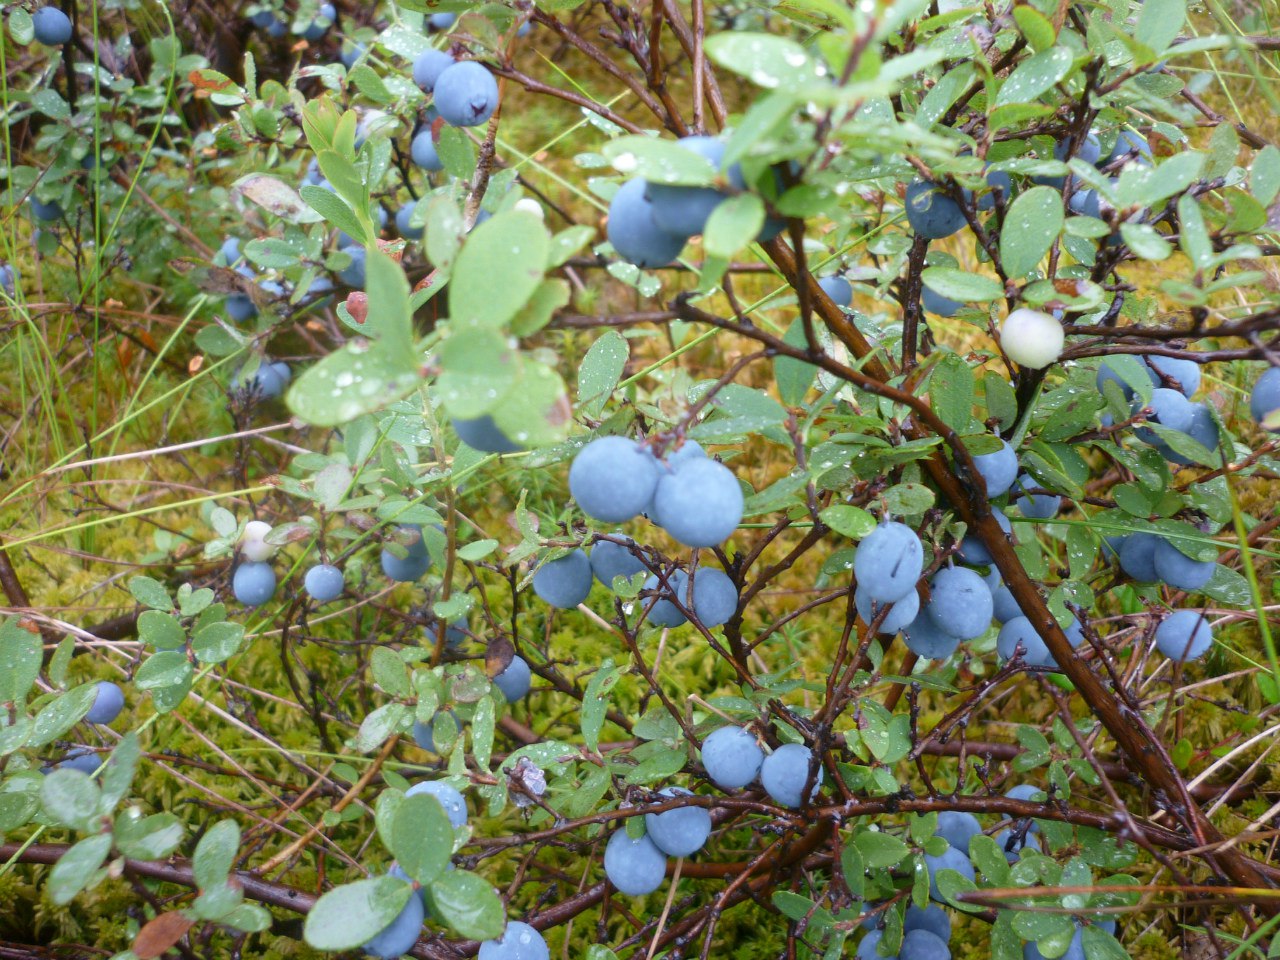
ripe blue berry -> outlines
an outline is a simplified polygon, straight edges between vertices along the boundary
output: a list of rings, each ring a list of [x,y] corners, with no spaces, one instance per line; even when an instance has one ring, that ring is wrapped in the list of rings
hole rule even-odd
[[[443,169],[443,163],[439,157],[430,127],[425,127],[412,138],[410,152],[413,163],[420,168],[430,171],[438,171]]]
[[[993,558],[986,546],[975,533],[969,533],[962,540],[957,552],[960,559],[966,564],[979,565],[987,565],[993,563]],[[1012,535],[1011,523],[1005,514],[997,510],[992,513],[995,520],[1007,538]]]
[[[1181,392],[1167,388],[1161,387],[1153,390],[1151,400],[1144,405],[1140,400],[1134,400],[1134,413],[1146,407],[1151,411],[1147,418],[1147,423],[1157,423],[1164,427],[1185,433],[1190,429],[1194,416],[1194,407]],[[1160,437],[1149,427],[1135,428],[1135,436],[1140,440],[1151,445],[1160,445]]]
[[[457,789],[441,781],[422,781],[410,787],[406,792],[406,797],[422,794],[433,796],[440,802],[452,826],[456,828],[464,826],[468,818],[465,798]]]
[[[877,630],[877,634],[890,636],[895,635],[914,621],[919,614],[920,606],[919,594],[913,590],[900,600],[889,605],[889,609]],[[874,618],[886,604],[871,600],[860,586],[855,591],[855,606],[860,617],[869,627]]]
[[[928,931],[944,944],[950,939],[951,927],[950,918],[946,910],[931,904],[923,908],[915,906],[909,906],[905,914],[903,925],[904,934],[917,930]],[[904,939],[904,949],[906,944]]]
[[[1169,541],[1161,539],[1156,544],[1153,554],[1153,565],[1157,578],[1170,586],[1180,590],[1189,591],[1198,590],[1206,585],[1212,577],[1216,567],[1214,561],[1197,561],[1188,557]]]
[[[532,585],[537,596],[550,605],[562,609],[572,609],[585,600],[590,591],[593,577],[590,562],[585,552],[579,549],[563,557],[542,565],[534,575]]]
[[[337,272],[338,279],[347,286],[356,289],[363,289],[366,282],[366,251],[363,246],[355,245],[339,247],[339,252],[347,254],[352,260],[349,264]]]
[[[924,860],[930,876],[930,898],[936,901],[944,902],[939,890],[937,879],[938,872],[945,869],[954,870],[972,882],[975,878],[974,868],[965,854],[954,848],[950,848],[942,854],[937,856],[925,855]]]
[[[31,18],[36,41],[46,46],[60,46],[69,41],[72,35],[72,23],[69,17],[60,9],[50,6],[45,6],[36,10]]]
[[[431,15],[427,20],[426,25],[429,30],[435,32],[442,32],[451,28],[457,20],[457,13],[437,13]]]
[[[626,522],[647,509],[654,498],[658,475],[654,460],[642,446],[627,438],[618,436],[606,436],[595,439],[582,448],[575,457],[569,471],[569,484],[571,493],[581,509],[596,520],[608,523]]]
[[[1062,498],[1056,495],[1032,493],[1027,492],[1043,487],[1034,477],[1024,474],[1016,479],[1014,486],[1015,490],[1022,494],[1013,502],[1023,516],[1032,519],[1046,520],[1054,518],[1061,508]]]
[[[415,59],[412,70],[412,76],[415,83],[423,92],[430,93],[434,90],[437,81],[444,70],[455,64],[454,58],[444,51],[432,48],[425,51]]]
[[[945,941],[929,930],[917,928],[904,933],[903,939],[898,955],[898,960],[951,960],[951,952]]]
[[[646,182],[640,179],[634,179],[625,183],[618,189],[610,203],[606,230],[608,240],[621,258],[640,268],[649,269],[665,266],[675,260],[685,245],[687,237],[662,230],[654,220],[653,207],[646,195]]]
[[[1280,367],[1272,367],[1265,371],[1255,383],[1250,398],[1250,409],[1252,417],[1259,425],[1263,425],[1265,418],[1280,409]],[[1272,427],[1271,430],[1280,430],[1280,427]]]
[[[275,592],[276,577],[270,564],[265,562],[243,562],[237,568],[233,576],[233,592],[238,602],[246,606],[258,606],[269,601]]]
[[[688,607],[687,574],[680,570],[676,570],[667,577],[667,587],[663,587],[657,574],[651,574],[644,583],[643,591],[658,591],[658,598],[654,600],[647,598],[642,601],[648,610],[648,621],[656,626],[670,628],[678,627],[687,622],[687,618],[672,598],[678,601],[681,606]]]
[[[943,660],[951,656],[958,647],[961,639],[936,626],[925,607],[910,624],[902,630],[906,647],[918,656],[927,659]]]
[[[699,567],[693,571],[693,610],[702,626],[709,629],[722,625],[732,618],[738,607],[738,591],[731,578],[722,571],[712,568]]]
[[[916,533],[905,525],[897,522],[885,522],[860,542],[855,552],[854,570],[858,585],[872,601],[894,603],[914,589],[923,568],[923,547]]]
[[[834,303],[842,307],[850,307],[852,303],[853,291],[851,284],[845,277],[839,274],[834,274],[823,278],[818,281],[818,285]]]
[[[462,419],[456,418],[451,422],[459,438],[468,446],[477,451],[488,453],[505,454],[523,451],[523,447],[509,438],[499,428],[491,415],[485,414],[473,419]]]
[[[448,125],[458,127],[470,127],[486,123],[498,106],[499,94],[497,82],[487,68],[475,61],[462,61],[446,67],[437,77],[434,86],[434,103],[440,115]]]
[[[1145,359],[1151,373],[1155,387],[1166,387],[1167,379],[1175,381],[1181,393],[1188,399],[1195,394],[1201,382],[1201,372],[1200,365],[1193,361],[1179,358],[1155,355],[1148,355]]]
[[[509,703],[513,703],[524,698],[530,692],[532,675],[528,663],[521,656],[514,656],[509,664],[503,671],[493,678],[493,682],[498,688]]]
[[[1168,658],[1179,661],[1198,660],[1208,652],[1213,643],[1213,632],[1203,612],[1194,610],[1178,610],[1169,615],[1158,627],[1155,635],[1157,648]]]
[[[1140,582],[1155,582],[1158,578],[1154,563],[1155,550],[1161,541],[1161,537],[1146,533],[1136,533],[1126,537],[1119,550],[1119,560],[1122,570],[1133,579]]]
[[[785,744],[766,757],[760,767],[760,777],[762,785],[771,798],[780,805],[795,808],[802,807],[804,786],[809,776],[809,771],[813,753],[808,747],[800,744]],[[815,797],[823,780],[823,770],[820,764],[816,767],[813,786],[808,797]]]
[[[735,531],[742,517],[744,500],[741,488],[731,470],[715,460],[693,457],[671,465],[671,470],[658,479],[653,497],[653,519],[678,542],[688,547],[711,547],[719,545]]]
[[[343,573],[338,567],[327,564],[317,564],[310,568],[304,576],[304,588],[311,598],[320,603],[330,602],[340,596],[343,590]]]
[[[706,808],[695,806],[687,806],[656,813],[645,814],[646,833],[663,854],[674,857],[687,857],[701,850],[710,834],[712,823],[710,813]],[[680,787],[669,787],[658,791],[661,797],[693,796],[691,791]]]
[[[926,285],[921,290],[921,304],[924,310],[941,317],[952,317],[964,307],[964,302],[952,300],[934,291]]]
[[[396,228],[401,237],[408,240],[420,239],[424,233],[424,227],[412,225],[412,219],[417,206],[417,202],[410,202],[401,207],[396,213],[395,220]]]
[[[947,567],[938,571],[930,582],[931,599],[925,609],[936,628],[962,640],[972,639],[982,635],[990,625],[993,609],[991,593],[981,576],[965,567]]]
[[[509,921],[502,937],[497,940],[486,941],[479,946],[478,960],[549,960],[550,956],[549,948],[541,934],[529,924],[518,921]]]
[[[102,761],[95,752],[87,748],[76,748],[69,751],[60,762],[53,766],[57,769],[69,769],[76,770],[90,776],[94,775],[100,766]]]
[[[752,782],[759,772],[764,758],[763,752],[753,736],[743,728],[735,726],[725,726],[716,730],[706,737],[701,748],[702,764],[710,780],[723,790],[736,790]]]
[[[627,579],[647,569],[643,561],[624,544],[602,539],[591,548],[590,561],[594,575],[606,588],[613,590],[613,579],[620,576]],[[629,543],[634,542],[627,538],[620,538]]]
[[[646,834],[635,841],[628,836],[625,828],[620,828],[609,838],[604,857],[604,867],[608,880],[619,892],[632,896],[643,896],[657,889],[665,878],[666,857]]]
[[[980,455],[973,458],[976,467],[986,483],[986,493],[989,498],[999,497],[1010,489],[1017,477],[1019,466],[1016,451],[1006,441],[1000,439],[1001,449],[993,453]]]
[[[401,912],[385,929],[365,943],[362,948],[367,954],[380,960],[393,960],[402,956],[412,948],[421,934],[424,920],[424,906],[422,896],[411,895]]]
[[[939,813],[935,834],[945,839],[952,848],[959,850],[967,855],[971,839],[983,831],[976,817],[969,813],[960,811],[944,811]]]
[[[646,187],[646,197],[650,201],[654,222],[658,228],[670,234],[687,237],[702,233],[711,214],[725,197],[720,191],[711,187],[680,186],[648,183]],[[725,146],[715,138],[704,136],[688,136],[678,141],[679,146],[706,159],[719,171]]]
[[[957,232],[967,224],[960,206],[931,182],[917,179],[906,188],[904,203],[908,222],[915,234],[930,240],[948,237]]]
[[[1003,828],[992,835],[992,839],[1003,853],[1010,864],[1017,862],[1025,850],[1041,852],[1041,844],[1035,833],[1037,829],[1033,823],[1028,829]]]
[[[431,720],[424,723],[415,720],[412,730],[412,736],[416,744],[422,749],[438,753],[436,745],[437,733],[439,733],[441,742],[447,742],[456,737],[461,730],[461,725],[452,710],[435,713]],[[441,729],[437,730],[437,724],[441,724]]]
[[[97,685],[94,703],[84,718],[89,723],[106,725],[112,723],[119,715],[123,709],[125,701],[123,691],[117,684],[107,681],[101,681]]]
[[[457,618],[447,625],[445,631],[445,645],[453,649],[466,641],[468,635],[468,623],[465,615]],[[437,630],[437,620],[424,625],[423,632],[428,643],[435,645]]]
[[[427,550],[421,527],[416,524],[401,525],[399,529],[407,536],[417,535],[410,544],[400,544],[407,553],[403,558],[398,557],[389,549],[384,547],[381,553],[381,566],[384,573],[389,579],[399,582],[413,582],[425,575],[431,564],[430,556]]]
[[[997,650],[1002,662],[1012,658],[1019,645],[1023,648],[1023,662],[1029,666],[1044,667],[1054,665],[1054,661],[1046,645],[1029,619],[1023,615],[1009,620],[1002,626],[997,639]]]
[[[1111,151],[1102,166],[1107,166],[1123,158],[1126,162],[1135,162],[1148,167],[1154,158],[1149,142],[1142,134],[1127,130],[1121,130]]]

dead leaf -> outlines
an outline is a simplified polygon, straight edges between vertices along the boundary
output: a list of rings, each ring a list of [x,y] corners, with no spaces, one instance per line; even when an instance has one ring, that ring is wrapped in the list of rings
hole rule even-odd
[[[152,960],[161,956],[178,942],[195,923],[181,912],[171,912],[157,916],[142,927],[133,944],[132,950],[140,960]]]

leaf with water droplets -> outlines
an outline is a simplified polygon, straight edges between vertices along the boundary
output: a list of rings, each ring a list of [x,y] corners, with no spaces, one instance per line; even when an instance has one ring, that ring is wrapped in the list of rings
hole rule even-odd
[[[636,135],[619,138],[605,145],[602,151],[618,171],[629,176],[637,176],[651,183],[666,185],[703,186],[713,183],[717,172],[711,161],[674,141]]]
[[[758,86],[769,89],[800,86],[819,77],[817,67],[808,53],[799,43],[783,37],[760,33],[732,31],[708,37],[705,46],[707,56],[724,68],[746,77]]]
[[[496,215],[478,226],[471,232],[457,256],[449,286],[450,315],[455,324],[471,324],[488,327],[499,327],[507,323],[529,300],[542,282],[550,244],[549,233],[540,219],[531,213],[520,211],[508,211]]]
[[[1000,254],[1006,274],[1010,279],[1023,277],[1035,268],[1059,236],[1064,220],[1061,195],[1050,187],[1040,186],[1021,193],[1009,208],[1000,238]]]
[[[361,340],[351,342],[307,370],[288,391],[286,401],[291,413],[303,420],[316,426],[338,426],[364,414],[378,410],[412,391],[421,381],[414,353],[394,353],[378,345]]]
[[[1021,63],[1008,77],[997,94],[995,106],[1016,103],[1030,103],[1067,76],[1073,64],[1073,54],[1064,47],[1055,47],[1034,55]]]

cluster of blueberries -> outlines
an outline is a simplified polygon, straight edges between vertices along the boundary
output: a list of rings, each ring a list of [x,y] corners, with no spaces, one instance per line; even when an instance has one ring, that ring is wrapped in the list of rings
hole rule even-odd
[[[732,471],[708,455],[696,441],[687,441],[664,460],[657,458],[649,446],[621,436],[604,436],[587,443],[577,454],[569,470],[570,491],[580,508],[591,518],[606,523],[625,523],[643,514],[686,547],[716,547],[729,537],[741,521],[744,505],[742,489]],[[618,576],[628,579],[644,571],[651,574],[643,587],[653,595],[647,617],[657,626],[676,627],[686,622],[689,610],[706,629],[726,623],[738,609],[738,594],[732,579],[722,571],[708,567],[662,573],[648,566],[629,537],[599,538],[589,556],[582,548],[540,566],[531,582],[538,597],[553,607],[569,610],[585,600],[595,578],[610,589]]]
[[[649,269],[668,265],[676,258],[691,237],[703,233],[714,210],[732,192],[742,192],[747,186],[740,164],[732,164],[726,170],[723,163],[725,144],[713,137],[699,135],[684,137],[678,141],[680,146],[708,161],[725,186],[682,186],[651,183],[637,177],[622,184],[611,201],[607,221],[607,238],[621,258],[636,266]],[[757,239],[767,241],[777,236],[785,226],[784,221],[771,217],[766,220]]]
[[[363,945],[364,952],[380,960],[393,960],[406,954],[419,940],[425,920],[433,914],[429,891],[420,887],[408,900],[401,911],[389,925]],[[549,950],[541,934],[530,925],[519,921],[509,921],[501,938],[481,943],[478,955],[481,960],[549,960]],[[433,796],[440,804],[454,829],[464,828],[468,819],[466,800],[462,793],[450,785],[440,781],[423,781],[406,790],[406,796],[423,795]],[[414,882],[398,864],[393,864],[388,871],[389,875],[409,883]]]
[[[337,11],[331,2],[324,2],[319,5],[315,17],[302,28],[301,38],[311,43],[317,42],[325,36],[337,19]],[[270,9],[257,12],[249,18],[252,24],[273,39],[284,37],[288,31],[288,26],[275,11]]]

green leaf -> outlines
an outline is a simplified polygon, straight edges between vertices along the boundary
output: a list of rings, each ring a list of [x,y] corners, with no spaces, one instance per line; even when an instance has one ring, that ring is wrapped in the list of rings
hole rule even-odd
[[[789,406],[797,406],[802,403],[816,376],[818,368],[812,364],[792,357],[779,355],[774,360],[775,379],[782,402]],[[782,339],[791,346],[805,351],[808,347],[805,331],[802,319],[798,317],[792,321]]]
[[[1056,33],[1050,20],[1032,7],[1027,5],[1020,5],[1013,10],[1014,19],[1019,29],[1035,51],[1042,51],[1050,49],[1056,41]]]
[[[1064,47],[1054,47],[1036,54],[1019,64],[1001,86],[995,101],[995,107],[1007,104],[1032,102],[1067,76],[1073,64],[1073,56],[1070,50]]]
[[[41,786],[41,801],[44,811],[55,821],[76,830],[87,831],[98,810],[100,795],[99,788],[90,776],[74,768],[53,769],[45,778]]]
[[[437,380],[437,392],[451,416],[468,419],[489,413],[512,388],[520,368],[520,357],[498,330],[481,327],[464,327],[453,331],[440,347],[437,356],[442,371]]]
[[[1179,200],[1177,205],[1180,230],[1180,245],[1197,270],[1205,270],[1211,267],[1214,260],[1214,251],[1212,242],[1207,230],[1203,214],[1198,202],[1191,194],[1185,194]]]
[[[453,850],[454,830],[439,799],[429,794],[417,794],[406,797],[396,808],[391,826],[391,851],[408,875],[423,885],[431,884],[445,870]]]
[[[569,284],[564,280],[557,278],[548,278],[540,283],[527,303],[517,313],[511,323],[511,333],[518,337],[527,337],[542,329],[551,321],[555,313],[569,303],[571,296]]]
[[[890,513],[900,516],[918,516],[932,507],[936,499],[932,491],[920,483],[901,483],[890,488],[884,494],[885,505]]]
[[[353,209],[333,191],[313,184],[306,184],[301,187],[300,194],[303,200],[333,226],[344,232],[359,244],[371,243],[374,238]]]
[[[1009,278],[1020,278],[1031,272],[1048,252],[1062,230],[1064,219],[1061,194],[1049,187],[1039,185],[1021,193],[1009,207],[1000,238],[1001,261]]]
[[[428,890],[433,912],[457,933],[464,937],[477,940],[493,939],[502,935],[506,921],[503,904],[491,886],[479,876],[459,869],[447,872],[431,884]]]
[[[820,520],[834,531],[853,540],[860,540],[871,533],[877,525],[875,517],[862,508],[846,504],[834,504],[823,509],[819,515]]]
[[[861,854],[865,865],[870,868],[883,868],[893,866],[901,862],[911,851],[909,846],[898,837],[881,832],[865,830],[859,832],[854,839],[854,843]]]
[[[1280,192],[1280,149],[1269,143],[1254,157],[1249,176],[1250,189],[1255,199],[1265,206],[1269,205]]]
[[[123,737],[113,750],[101,776],[102,790],[99,811],[104,816],[109,815],[127,794],[132,784],[141,755],[141,750],[136,732],[131,731]]]
[[[314,948],[327,951],[352,950],[361,946],[392,923],[404,907],[410,896],[416,895],[410,884],[391,876],[382,876],[336,887],[319,898],[308,913],[303,932],[305,941]]]
[[[68,849],[50,871],[46,889],[53,902],[58,905],[65,905],[92,882],[111,849],[112,839],[111,834],[102,834],[83,839]]]
[[[962,302],[983,303],[1001,299],[1004,295],[1004,289],[997,279],[973,272],[944,267],[928,267],[922,273],[922,279],[925,285],[942,296]]]
[[[34,25],[31,13],[22,8],[15,8],[8,14],[8,26],[10,34],[15,43],[25,46],[31,43],[34,38]]]
[[[470,180],[476,170],[477,158],[475,148],[464,130],[445,125],[441,128],[437,142],[437,154],[445,170],[449,175],[464,181]]]
[[[1120,943],[1110,934],[1095,925],[1090,925],[1083,928],[1081,936],[1085,956],[1090,960],[1130,960],[1130,955]]]
[[[193,651],[201,663],[219,663],[225,661],[239,651],[244,639],[244,625],[228,621],[216,621],[206,625],[196,632],[192,641]]]
[[[1146,0],[1142,6],[1134,36],[1137,41],[1148,47],[1157,54],[1167,49],[1177,37],[1185,24],[1186,16],[1186,0]]]
[[[384,743],[391,734],[396,731],[407,714],[409,709],[404,703],[392,702],[379,707],[365,717],[357,733],[356,740],[356,749],[362,752],[369,752]]]
[[[1121,238],[1134,254],[1144,260],[1158,261],[1167,259],[1173,251],[1172,245],[1152,227],[1146,224],[1125,222],[1120,225]]]
[[[1115,188],[1117,204],[1122,207],[1129,206],[1151,207],[1170,197],[1183,191],[1199,178],[1205,162],[1205,155],[1194,151],[1185,151],[1163,161],[1157,166],[1130,164],[1122,172]]]
[[[629,357],[629,343],[619,332],[611,330],[601,335],[587,352],[578,370],[578,405],[582,415],[591,418],[598,417],[619,381]]]
[[[31,96],[31,103],[37,111],[54,120],[61,121],[69,120],[71,116],[71,111],[66,101],[51,87],[40,87]]]
[[[339,426],[362,415],[379,410],[409,393],[421,383],[416,350],[407,354],[390,352],[366,341],[351,341],[304,372],[288,391],[286,401],[291,413],[315,426]]]
[[[38,675],[42,662],[42,641],[40,635],[21,626],[17,617],[9,617],[0,621],[0,703],[22,704]]]
[[[942,354],[930,373],[929,384],[929,395],[932,407],[942,420],[954,429],[965,433],[973,417],[972,410],[975,398],[975,385],[972,371],[967,363],[955,353],[946,352]]]
[[[35,719],[29,743],[31,747],[40,747],[64,735],[85,716],[94,703],[97,693],[97,684],[91,681],[59,696],[40,710]]]
[[[138,620],[138,636],[141,641],[160,650],[171,650],[183,648],[186,643],[186,633],[178,619],[170,613],[153,610],[142,612]]]
[[[493,413],[495,422],[503,433],[521,446],[532,447],[545,446],[563,441],[572,422],[565,385],[556,370],[548,365],[522,356],[518,374],[500,405]]]
[[[173,814],[163,813],[142,817],[131,811],[127,810],[116,817],[114,824],[114,836],[116,846],[122,854],[129,858],[146,860],[165,859],[182,843],[185,827]]]
[[[240,827],[232,820],[224,820],[217,823],[203,834],[197,845],[192,862],[194,875],[199,888],[203,890],[212,889],[225,882],[231,871],[238,853],[241,840]]]
[[[150,577],[144,576],[135,576],[130,579],[128,585],[130,593],[143,605],[156,610],[167,611],[171,610],[173,605],[168,593],[162,584]]]
[[[541,219],[529,212],[512,210],[497,214],[475,228],[468,237],[457,257],[449,285],[449,301],[451,322],[456,325],[471,324],[495,328],[503,326],[526,304],[543,279],[550,244],[549,235]]]
[[[366,290],[369,302],[368,317],[364,325],[367,335],[378,338],[381,348],[388,350],[393,356],[399,354],[411,358],[414,354],[412,315],[409,303],[410,292],[408,281],[402,268],[387,255],[375,247],[368,247],[366,257]]]
[[[754,194],[745,193],[729,197],[717,204],[709,218],[704,232],[703,245],[708,255],[725,258],[729,258],[751,243],[760,233],[765,221],[765,208],[760,198]]]
[[[817,67],[806,49],[794,40],[769,34],[730,30],[708,37],[705,44],[706,55],[723,68],[742,75],[758,86],[768,89],[798,87],[819,77]]]
[[[370,657],[371,672],[376,683],[385,692],[394,697],[407,697],[412,693],[404,662],[396,652],[387,647],[376,647]]]
[[[712,184],[718,172],[710,160],[672,141],[633,134],[610,141],[603,147],[602,152],[618,171],[633,177],[641,177],[647,182],[665,185],[704,186]]]
[[[189,680],[193,669],[190,662],[185,654],[177,651],[165,651],[151,656],[139,669],[135,679],[135,684],[139,689],[154,690],[178,686]]]
[[[598,749],[598,740],[608,706],[610,692],[626,671],[626,667],[616,667],[612,658],[606,658],[591,678],[582,700],[582,729],[584,742],[588,749],[594,752]]]

